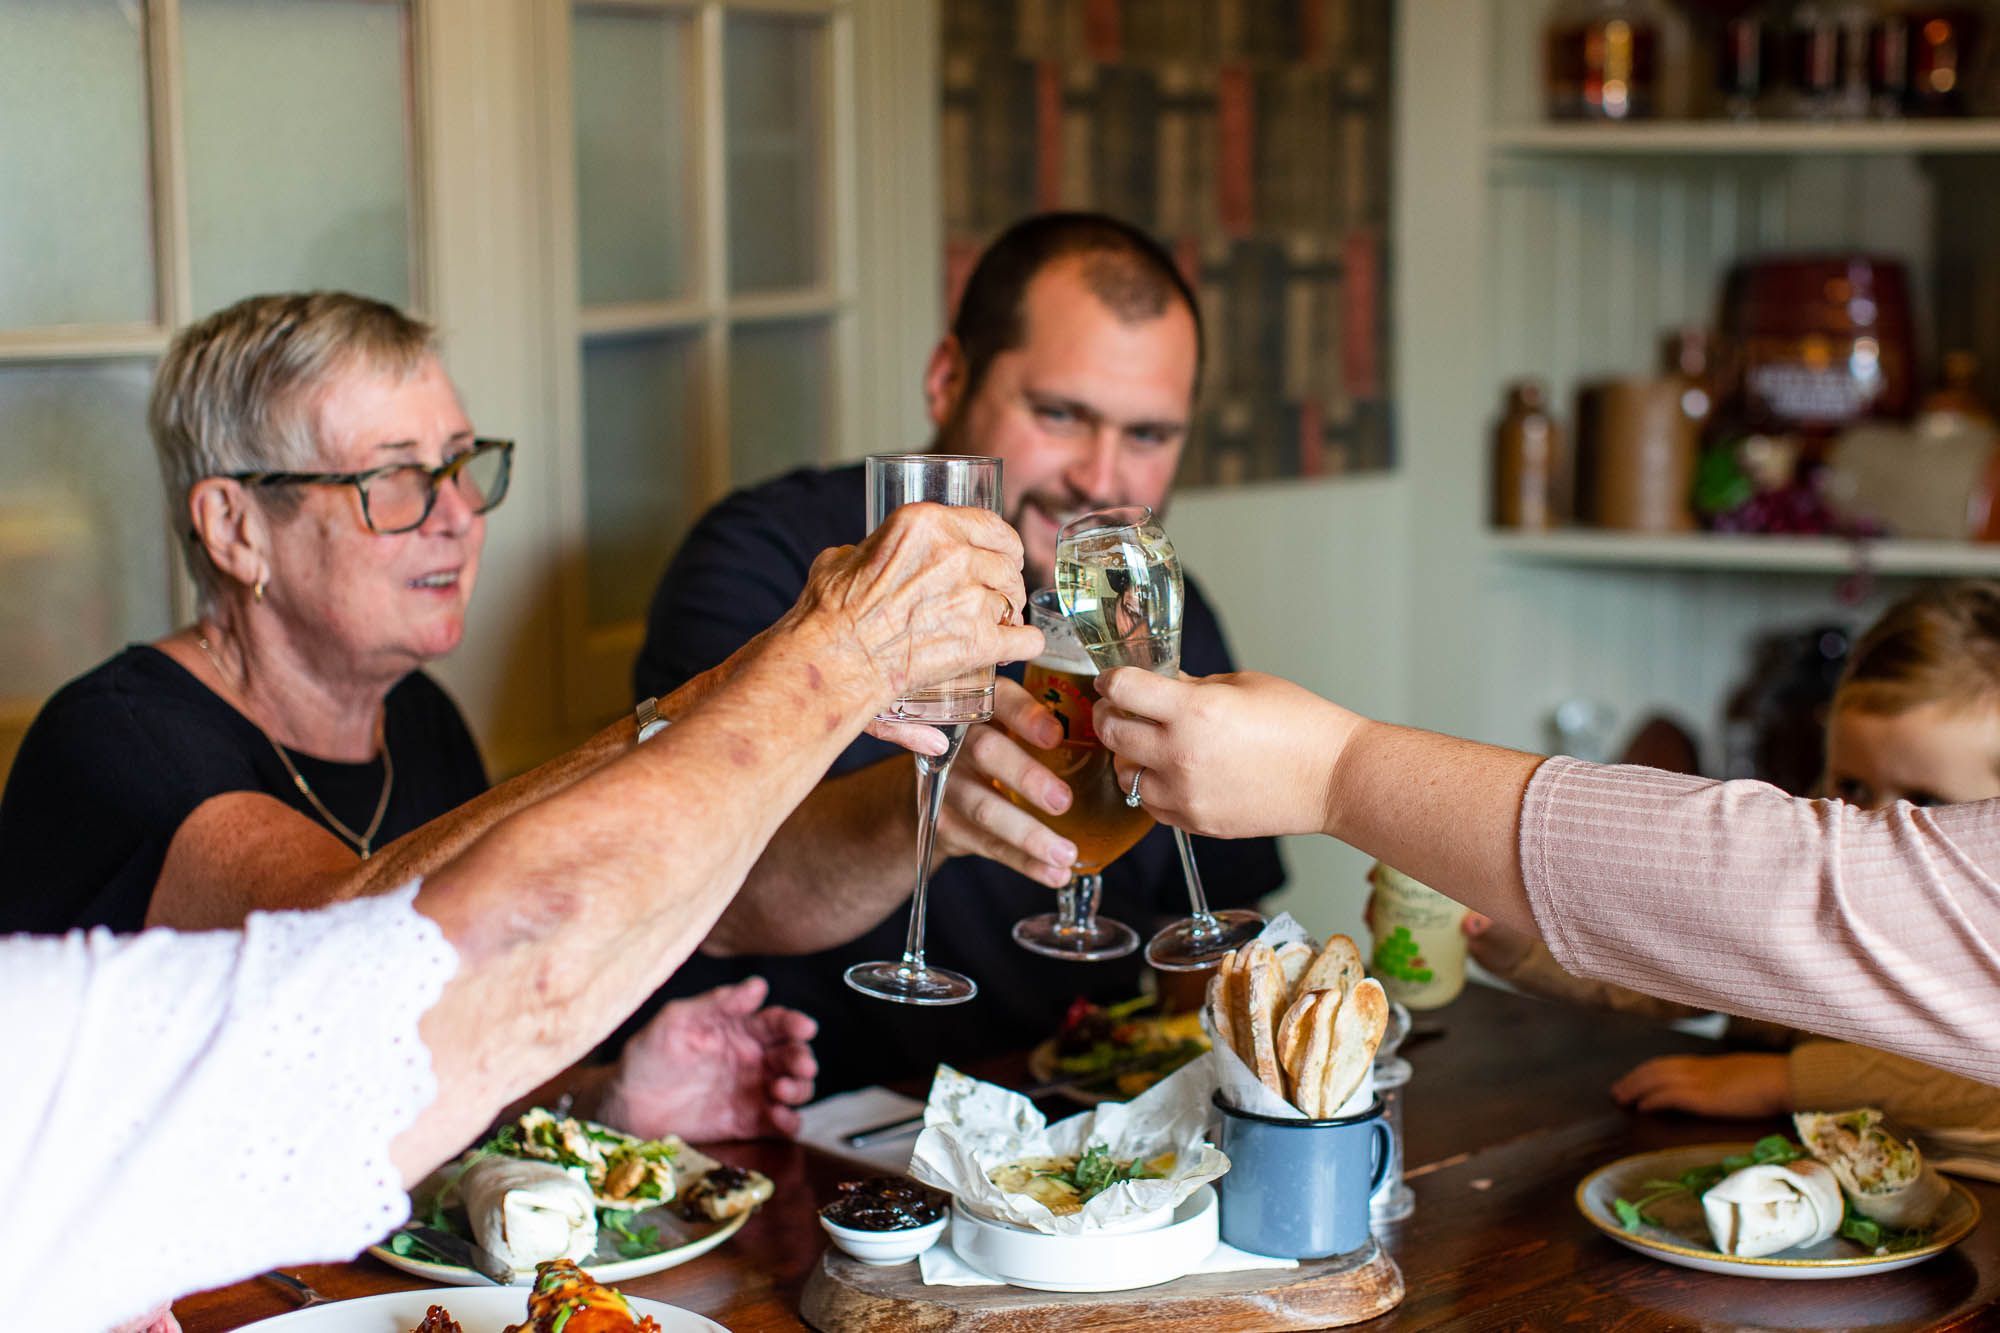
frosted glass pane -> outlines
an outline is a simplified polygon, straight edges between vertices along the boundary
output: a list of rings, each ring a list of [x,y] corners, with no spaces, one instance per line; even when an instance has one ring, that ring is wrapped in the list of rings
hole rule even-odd
[[[695,396],[697,343],[691,335],[592,341],[585,346],[583,362],[588,613],[592,625],[608,625],[643,617],[654,586],[691,520],[691,461],[699,452],[698,415]]]
[[[729,276],[732,291],[751,291],[812,286],[825,272],[823,235],[827,227],[822,144],[831,122],[822,80],[823,21],[763,16],[731,16],[726,29],[726,84],[727,210],[729,225]]]
[[[0,327],[151,321],[155,310],[151,242],[144,26],[138,6],[108,0],[0,0]]]
[[[199,315],[255,293],[323,287],[346,289],[406,306],[411,297],[409,264],[410,90],[407,5],[347,0],[183,0],[184,101],[194,308]]]
[[[34,699],[91,666],[125,642],[155,638],[168,629],[170,586],[162,485],[144,424],[151,369],[138,363],[0,368],[0,696]]]
[[[730,357],[730,454],[733,485],[749,484],[805,464],[816,464],[831,456],[830,442],[833,435],[829,325],[824,321],[800,321],[741,327],[732,333]]]
[[[578,8],[573,24],[573,72],[581,297],[585,304],[659,300],[685,294],[691,287],[694,194],[690,181],[694,81],[687,66],[692,49],[691,22],[683,15]]]

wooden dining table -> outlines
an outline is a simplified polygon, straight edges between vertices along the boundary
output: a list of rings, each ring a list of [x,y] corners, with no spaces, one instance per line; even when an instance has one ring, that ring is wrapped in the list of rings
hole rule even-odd
[[[1509,1330],[2000,1329],[2000,1187],[1968,1181],[1986,1216],[1978,1228],[1950,1251],[1900,1272],[1827,1281],[1779,1281],[1698,1273],[1628,1251],[1587,1224],[1571,1201],[1576,1182],[1592,1168],[1630,1153],[1694,1143],[1751,1139],[1789,1125],[1625,1112],[1612,1103],[1606,1088],[1618,1075],[1649,1056],[1716,1049],[1712,1043],[1638,1020],[1472,986],[1448,1007],[1420,1014],[1408,1056],[1416,1071],[1406,1090],[1406,1167],[1417,1200],[1414,1215],[1377,1233],[1402,1270],[1407,1294],[1398,1309],[1355,1328]],[[801,1329],[800,1294],[825,1245],[815,1214],[841,1180],[861,1174],[852,1163],[792,1142],[713,1145],[715,1155],[772,1176],[777,1195],[730,1242],[681,1266],[621,1284],[629,1292],[699,1312],[740,1333]],[[255,1280],[188,1297],[174,1305],[186,1333],[221,1333],[292,1309],[275,1285]],[[368,1257],[351,1262],[289,1269],[329,1299],[340,1299],[426,1286]],[[972,1067],[987,1077],[1025,1079],[1025,1060],[1018,1058]]]

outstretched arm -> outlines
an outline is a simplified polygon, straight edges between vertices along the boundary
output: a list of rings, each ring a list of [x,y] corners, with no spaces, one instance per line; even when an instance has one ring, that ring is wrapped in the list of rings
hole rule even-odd
[[[1119,757],[1120,782],[1128,786],[1138,768],[1145,806],[1164,822],[1216,838],[1319,833],[1339,838],[1512,928],[1537,931],[1522,883],[1516,847],[1522,796],[1542,757],[1368,720],[1287,681],[1260,672],[1176,680],[1125,667],[1099,678],[1098,734]]]
[[[1878,812],[1788,796],[1761,782],[1722,783],[1632,767],[1553,760],[1362,719],[1291,684],[1256,674],[1178,682],[1127,670],[1106,675],[1098,729],[1128,778],[1139,765],[1147,804],[1163,819],[1217,835],[1320,831],[1342,839],[1509,926],[1541,935],[1565,969],[1684,1003],[1757,1016],[1911,1056],[1992,1083],[2000,1078],[2000,800],[1924,811],[1903,803]]]
[[[478,796],[384,846],[366,862],[357,859],[352,848],[298,810],[263,792],[235,791],[209,798],[183,821],[171,842],[147,912],[146,924],[189,930],[235,928],[251,911],[305,909],[377,893],[427,874],[469,847],[482,834],[509,815],[558,792],[633,748],[636,726],[630,718],[619,720],[577,747]],[[743,652],[686,683],[661,702],[662,715],[673,718],[691,710],[736,671]]]
[[[1010,624],[1022,606],[1019,541],[995,516],[977,511],[909,505],[857,549],[824,553],[797,608],[758,641],[726,686],[653,741],[500,824],[426,883],[417,906],[438,921],[468,963],[423,1026],[441,1088],[432,1110],[396,1143],[406,1172],[425,1169],[477,1132],[490,1112],[587,1051],[680,964],[712,927],[774,830],[875,712],[909,689],[1039,650],[1038,632]]]
[[[874,712],[897,694],[1040,649],[1038,632],[1009,624],[1022,606],[1019,541],[995,515],[911,505],[861,545],[824,556],[800,605],[748,654],[731,680],[662,736],[503,820],[420,886],[305,913],[253,914],[243,931],[0,939],[0,1013],[18,1035],[9,1069],[29,1121],[0,1145],[0,1244],[79,1301],[64,1312],[95,1328],[134,1318],[173,1293],[228,1282],[275,1264],[347,1257],[408,1215],[401,1190],[473,1138],[497,1109],[584,1053],[666,977],[709,929],[777,823]],[[85,1268],[106,1247],[136,1255],[110,1275]],[[115,1217],[95,1203],[113,1192],[126,1202]]]
[[[821,782],[779,830],[703,948],[708,954],[806,954],[843,944],[871,929],[907,901],[914,884],[916,841],[914,768],[909,758],[897,756]],[[1073,844],[1010,800],[1000,788],[1021,792],[1050,814],[1067,810],[1073,793],[1027,746],[1056,746],[1062,734],[1053,715],[1011,679],[996,682],[995,721],[970,728],[947,785],[939,825],[939,859],[971,854],[985,856],[1055,889],[1067,883],[1077,854]]]

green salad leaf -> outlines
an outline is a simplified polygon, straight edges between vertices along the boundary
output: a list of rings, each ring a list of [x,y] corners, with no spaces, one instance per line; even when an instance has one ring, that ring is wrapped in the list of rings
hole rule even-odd
[[[1130,1180],[1162,1178],[1160,1173],[1151,1169],[1137,1159],[1121,1160],[1111,1158],[1107,1145],[1099,1144],[1086,1149],[1074,1166],[1063,1171],[1043,1172],[1044,1177],[1060,1180],[1076,1189],[1081,1201],[1086,1202],[1113,1185]]]
[[[1860,1245],[1878,1256],[1909,1251],[1921,1247],[1929,1241],[1931,1233],[1928,1228],[1898,1229],[1886,1226],[1856,1212],[1850,1200],[1838,1234],[1843,1238]]]
[[[400,1257],[412,1257],[416,1259],[458,1267],[458,1261],[442,1254],[408,1232],[399,1230],[391,1235],[388,1241],[389,1250]]]
[[[599,1210],[600,1227],[610,1235],[619,1254],[626,1259],[641,1258],[660,1252],[663,1247],[657,1226],[649,1226],[633,1229],[630,1215],[611,1210]]]

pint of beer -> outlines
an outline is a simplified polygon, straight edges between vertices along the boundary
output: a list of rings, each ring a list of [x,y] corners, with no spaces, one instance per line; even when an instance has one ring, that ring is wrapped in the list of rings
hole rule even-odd
[[[1010,790],[1007,796],[1078,847],[1077,874],[1096,874],[1136,844],[1155,823],[1145,809],[1128,807],[1117,783],[1112,754],[1099,743],[1091,721],[1096,670],[1076,643],[1061,644],[1051,635],[1048,651],[1025,668],[1023,684],[1031,696],[1055,711],[1065,738],[1049,751],[1025,747],[1072,789],[1072,805],[1063,814],[1051,816]]]

